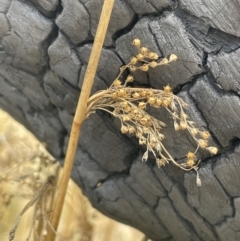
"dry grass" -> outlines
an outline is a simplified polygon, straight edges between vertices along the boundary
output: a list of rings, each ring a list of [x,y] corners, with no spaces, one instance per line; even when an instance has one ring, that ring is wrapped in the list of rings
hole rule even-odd
[[[16,222],[18,216],[27,204],[37,197],[38,199],[22,216],[16,231],[14,240],[19,241],[25,241],[29,237],[29,241],[41,239],[35,235],[42,234],[43,241],[45,237],[46,226],[49,220],[43,215],[49,215],[51,209],[51,205],[43,205],[51,201],[46,202],[46,197],[50,198],[51,187],[49,191],[43,195],[39,195],[39,191],[44,185],[44,183],[48,183],[48,178],[53,181],[53,177],[58,175],[62,169],[52,156],[46,151],[44,146],[28,131],[4,112],[0,109],[0,240],[7,240],[10,231]],[[75,183],[70,180],[64,205],[56,240],[73,241],[100,241],[141,240],[143,234],[125,225],[116,222],[104,216],[94,209],[91,206],[87,199],[82,195],[81,191]],[[31,236],[28,235],[32,229]],[[51,183],[48,186],[53,187]]]

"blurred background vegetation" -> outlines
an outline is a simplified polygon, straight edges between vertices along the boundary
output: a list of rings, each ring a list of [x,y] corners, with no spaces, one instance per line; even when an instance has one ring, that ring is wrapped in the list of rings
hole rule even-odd
[[[35,181],[37,175],[39,180],[44,177],[45,173],[57,173],[56,165],[60,165],[50,161],[50,165],[40,169],[36,172],[36,167],[31,166],[33,162],[37,162],[36,158],[40,155],[45,157],[50,160],[55,160],[46,150],[43,144],[38,141],[33,135],[20,124],[15,121],[12,117],[0,109],[0,240],[8,240],[9,233],[13,226],[19,214],[27,204],[36,194],[37,187]],[[108,218],[93,208],[87,199],[82,193],[79,187],[71,180],[69,184],[56,240],[71,241],[138,241],[145,240],[144,235],[137,230]],[[45,238],[34,235],[37,231],[32,228],[34,222],[36,222],[37,216],[34,212],[36,209],[37,201],[33,206],[28,209],[23,215],[17,228],[14,241],[25,241],[29,237],[29,241],[36,240],[42,240]],[[33,233],[29,236],[30,229]],[[59,169],[61,173],[61,166]]]

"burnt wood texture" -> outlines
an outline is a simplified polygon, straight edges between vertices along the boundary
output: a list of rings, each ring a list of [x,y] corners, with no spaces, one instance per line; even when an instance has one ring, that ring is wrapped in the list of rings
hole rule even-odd
[[[240,97],[240,1],[236,1],[199,0],[116,0],[92,92],[107,88],[117,75],[120,67],[130,59],[136,52],[131,43],[134,38],[140,38],[143,45],[163,56],[175,53],[180,60],[169,65],[153,69],[146,73],[138,72],[134,73],[137,84],[159,89],[168,84],[189,104],[188,114],[198,126],[209,131],[212,135],[211,143],[219,148],[220,153],[213,157],[203,150],[197,154],[203,161],[199,172],[202,183],[202,187],[197,187],[195,182],[196,172],[187,173],[170,165],[159,170],[151,157],[147,162],[141,162],[141,156],[144,151],[135,138],[120,134],[118,121],[106,113],[98,112],[84,122],[72,176],[94,206],[108,216],[137,228],[143,232],[150,238],[157,241],[240,241]],[[46,143],[49,150],[56,158],[63,159],[72,119],[95,34],[103,0],[0,0],[0,106],[31,130],[40,140]],[[154,110],[152,114],[161,119],[168,125],[164,132],[167,137],[164,143],[175,159],[182,159],[195,143],[183,132],[175,132],[170,118],[160,111]]]

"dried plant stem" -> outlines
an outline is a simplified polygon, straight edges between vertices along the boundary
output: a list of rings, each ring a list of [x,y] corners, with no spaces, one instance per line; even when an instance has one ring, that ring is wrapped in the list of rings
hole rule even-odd
[[[20,213],[17,218],[12,229],[11,230],[9,234],[9,238],[8,241],[10,241],[14,240],[16,230],[23,215],[30,207],[34,205],[37,200],[42,196],[49,186],[50,184],[51,183],[47,182],[32,200],[29,201]]]
[[[76,111],[73,122],[71,131],[64,165],[63,172],[61,178],[56,201],[55,206],[51,220],[51,224],[53,229],[57,231],[59,221],[61,214],[65,196],[66,194],[67,188],[71,173],[80,132],[81,128],[83,122],[86,117],[87,104],[93,83],[101,51],[105,37],[111,14],[114,2],[114,0],[104,0],[103,6],[97,30],[94,42],[86,72],[81,92]],[[47,241],[54,241],[55,237],[55,233],[50,228]]]

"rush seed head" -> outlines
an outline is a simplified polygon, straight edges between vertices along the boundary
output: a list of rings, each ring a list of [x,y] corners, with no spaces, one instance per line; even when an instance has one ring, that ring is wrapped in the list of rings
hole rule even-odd
[[[132,71],[140,70],[145,72],[149,71],[149,67],[154,68],[158,66],[165,65],[177,60],[177,56],[173,54],[168,58],[164,58],[159,61],[159,57],[157,53],[152,52],[147,48],[141,45],[140,39],[134,39],[133,44],[139,51],[137,55],[132,57],[129,63],[120,68],[120,73],[110,88],[99,92],[92,96],[88,104],[90,113],[94,113],[98,109],[105,110],[109,113],[120,119],[121,123],[121,132],[124,134],[128,133],[136,136],[139,140],[139,145],[145,145],[146,149],[142,159],[146,161],[150,152],[154,155],[158,167],[164,166],[170,162],[182,169],[188,171],[194,169],[197,173],[197,185],[201,184],[198,172],[198,166],[201,160],[197,160],[196,153],[199,147],[207,150],[210,154],[215,155],[218,151],[217,147],[208,146],[208,140],[211,134],[207,131],[200,131],[190,119],[185,111],[188,106],[181,98],[173,94],[170,85],[167,85],[161,90],[145,88],[133,88],[126,85],[134,80],[133,75],[128,75],[123,85],[120,79],[124,71],[128,68]],[[187,131],[196,143],[196,147],[195,151],[189,151],[186,155],[186,161],[180,163],[173,158],[169,152],[164,146],[162,141],[165,137],[162,132],[162,128],[166,126],[162,121],[155,118],[147,112],[147,107],[154,108],[165,108],[170,117],[173,121],[173,127],[175,131]]]
[[[141,44],[141,41],[140,40],[136,38],[136,39],[133,40],[133,45],[139,48]]]
[[[164,92],[167,93],[171,93],[172,90],[170,86],[168,85],[164,87]]]
[[[213,146],[205,148],[213,155],[216,155],[218,153],[218,149],[215,147],[211,147]]]

